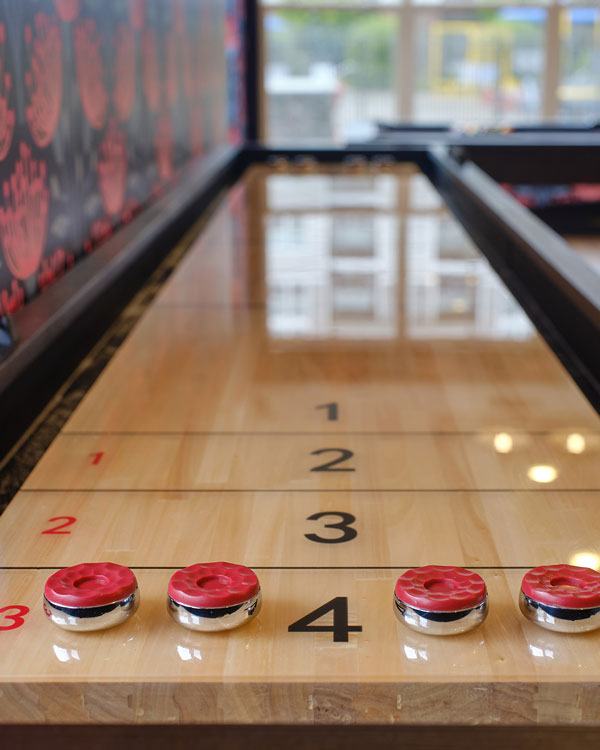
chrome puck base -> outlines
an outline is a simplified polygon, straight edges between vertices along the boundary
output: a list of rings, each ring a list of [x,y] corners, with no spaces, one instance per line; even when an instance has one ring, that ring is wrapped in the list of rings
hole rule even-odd
[[[234,629],[248,622],[258,614],[262,601],[262,594],[260,589],[257,594],[250,599],[238,605],[208,609],[196,608],[176,602],[171,596],[167,595],[167,609],[173,620],[184,627],[195,631],[211,632]]]
[[[539,626],[552,631],[568,633],[579,633],[588,632],[600,628],[600,608],[594,608],[574,609],[557,607],[540,602],[527,596],[521,589],[519,597],[519,607],[523,615],[529,620]]]
[[[95,607],[85,607],[81,608],[58,605],[51,602],[44,595],[43,600],[44,612],[54,624],[65,630],[81,632],[100,630],[114,627],[126,621],[137,611],[140,599],[139,591],[136,587],[134,593],[122,600],[106,605]]]
[[[454,635],[469,631],[477,627],[486,619],[488,612],[488,598],[476,607],[454,612],[425,611],[413,608],[394,596],[394,611],[397,618],[411,629],[423,633],[440,636]]]

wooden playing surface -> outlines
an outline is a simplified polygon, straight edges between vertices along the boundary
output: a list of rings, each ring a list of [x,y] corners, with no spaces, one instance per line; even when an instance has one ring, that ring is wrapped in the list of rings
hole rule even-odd
[[[0,518],[0,721],[42,723],[328,723],[593,723],[599,720],[600,632],[574,636],[546,632],[522,618],[517,605],[520,580],[530,566],[562,562],[600,566],[600,435],[598,417],[423,176],[410,166],[379,172],[337,167],[312,171],[253,168],[225,198],[204,231]],[[392,611],[393,584],[405,568],[429,563],[460,565],[478,570],[489,587],[491,614],[478,630],[448,639],[421,635],[399,624]],[[40,605],[45,580],[56,568],[103,559],[133,567],[143,599],[138,613],[123,626],[99,633],[68,633],[49,624]],[[172,622],[165,609],[166,585],[174,570],[197,562],[223,559],[255,568],[265,599],[259,618],[228,633],[196,634]],[[331,630],[289,632],[289,626],[330,602],[339,606],[335,633],[332,607],[311,624]]]

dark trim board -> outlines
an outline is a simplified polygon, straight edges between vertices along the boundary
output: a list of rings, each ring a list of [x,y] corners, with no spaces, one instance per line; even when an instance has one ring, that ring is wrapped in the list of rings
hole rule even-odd
[[[600,235],[600,202],[564,204],[532,208],[531,211],[556,232],[563,235]],[[600,182],[600,170],[598,179]]]
[[[453,160],[444,148],[430,152],[424,171],[530,317],[593,405],[600,413],[600,348],[596,345],[600,338],[600,276],[590,271],[587,265],[562,238],[509,195],[475,164],[468,162],[462,165]]]
[[[503,136],[489,142],[472,139],[452,147],[452,154],[458,161],[471,160],[499,182],[529,184],[542,184],[546,183],[563,184],[582,182],[596,183],[600,181],[600,134],[597,130],[593,136],[566,135],[543,138],[534,134],[520,136],[520,141],[515,141],[519,136]]]
[[[191,747],[201,750],[264,750],[283,748],[290,750],[393,750],[462,750],[484,746],[486,750],[529,750],[540,745],[546,750],[577,750],[597,747],[600,741],[600,727],[539,726],[515,726],[501,727],[479,726],[414,726],[390,725],[354,726],[330,723],[323,716],[323,725],[274,726],[262,725],[171,725],[137,726],[127,725],[77,726],[69,725],[5,726],[0,729],[6,748],[58,750],[104,750],[109,747],[119,750],[187,750]]]
[[[260,120],[260,107],[259,84],[260,79],[259,60],[259,41],[261,33],[259,26],[259,14],[256,0],[244,0],[246,29],[245,30],[245,85],[247,118],[246,137],[248,141],[255,142],[259,139],[258,124]]]
[[[420,144],[391,148],[386,145],[379,145],[375,143],[366,145],[351,145],[344,148],[326,147],[319,148],[311,147],[302,148],[282,147],[268,147],[257,144],[247,144],[245,151],[245,162],[247,166],[253,163],[269,163],[281,158],[286,159],[294,163],[299,164],[308,159],[312,159],[320,163],[330,164],[335,163],[351,163],[362,159],[401,162],[410,161],[421,167],[428,161],[428,149]]]

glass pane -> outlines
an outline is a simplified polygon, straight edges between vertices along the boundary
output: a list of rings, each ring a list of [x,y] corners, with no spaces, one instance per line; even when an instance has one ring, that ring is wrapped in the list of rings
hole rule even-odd
[[[558,92],[560,118],[564,120],[591,120],[600,118],[600,9],[589,7],[575,7],[562,10],[560,24],[560,82]]]
[[[302,6],[319,8],[325,5],[329,8],[360,7],[360,8],[381,7],[395,7],[404,2],[404,0],[329,0],[325,3],[321,0],[261,0],[260,4],[264,7],[283,7],[292,5],[295,7]]]
[[[448,10],[420,10],[416,25],[416,69],[414,97],[414,119],[421,122],[460,124],[481,124],[516,123],[540,118],[543,75],[546,10],[542,8],[507,7],[498,9]]]
[[[265,83],[267,102],[267,139],[272,142],[325,141],[342,142],[350,138],[363,137],[370,134],[370,123],[377,120],[393,120],[398,118],[394,81],[394,51],[398,27],[395,14],[379,11],[281,9],[266,12],[264,21],[266,58]]]

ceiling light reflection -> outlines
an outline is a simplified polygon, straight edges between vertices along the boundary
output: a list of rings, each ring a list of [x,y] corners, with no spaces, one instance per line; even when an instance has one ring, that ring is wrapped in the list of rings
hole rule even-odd
[[[527,473],[528,478],[537,483],[551,483],[558,477],[558,473],[555,467],[548,465],[535,465],[530,467]]]
[[[572,433],[567,436],[566,441],[566,448],[569,453],[574,454],[580,454],[584,452],[586,448],[586,441],[584,436],[578,433]]]
[[[511,435],[507,433],[503,432],[495,435],[493,441],[495,450],[499,453],[506,454],[510,453],[513,448],[513,439]]]
[[[600,555],[590,551],[582,551],[572,555],[569,561],[571,565],[599,570],[600,570]]]

